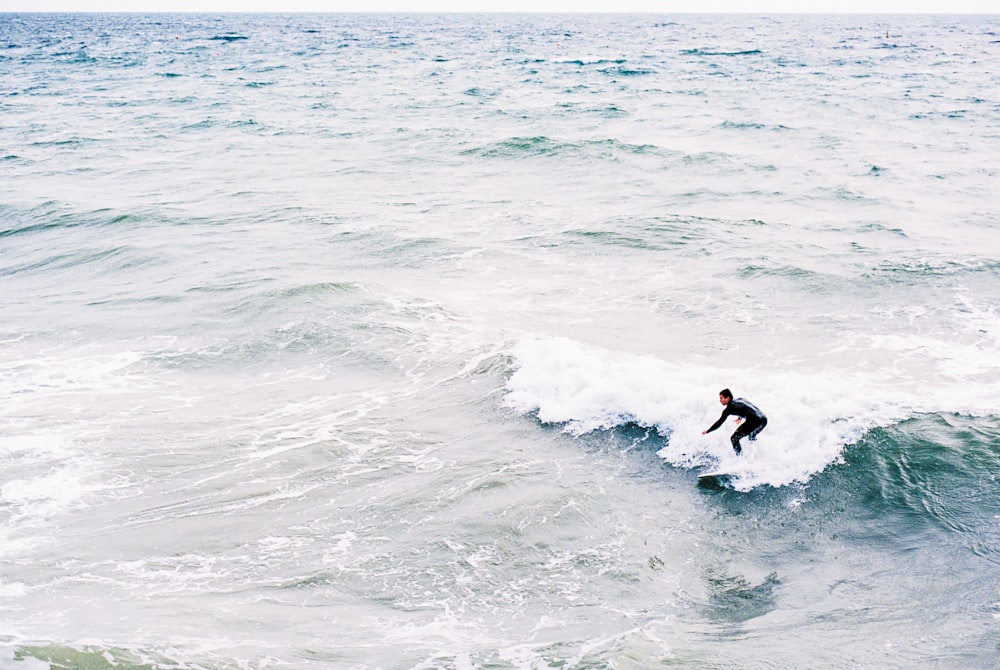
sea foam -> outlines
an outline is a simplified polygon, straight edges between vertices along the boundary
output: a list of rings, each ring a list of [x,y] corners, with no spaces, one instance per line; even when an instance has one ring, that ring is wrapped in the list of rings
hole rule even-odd
[[[806,482],[832,464],[843,461],[844,448],[859,441],[870,428],[889,425],[921,413],[940,411],[977,413],[973,398],[964,398],[953,388],[917,393],[915,389],[901,390],[885,375],[854,370],[722,369],[708,365],[671,362],[652,356],[603,349],[566,338],[527,339],[514,346],[515,369],[506,386],[505,404],[521,413],[532,414],[545,424],[561,424],[572,436],[633,423],[655,429],[665,440],[659,455],[673,466],[698,469],[717,468],[733,474],[735,487],[744,491],[760,486],[780,486]],[[742,456],[733,454],[727,437],[736,428],[733,419],[709,435],[701,435],[722,412],[716,393],[729,386],[737,397],[746,396],[768,415],[769,425],[754,443],[744,439]]]

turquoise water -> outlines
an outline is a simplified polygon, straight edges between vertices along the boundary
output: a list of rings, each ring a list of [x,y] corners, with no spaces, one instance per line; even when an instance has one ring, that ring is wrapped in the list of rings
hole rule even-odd
[[[1000,659],[1000,413],[1000,221],[996,212],[1000,122],[998,17],[357,15],[2,15],[0,26],[0,668],[300,668],[995,667]],[[700,435],[718,417],[723,386],[765,410],[770,425],[737,459],[728,445],[732,425]],[[720,467],[734,474],[724,486],[699,486],[697,474]]]

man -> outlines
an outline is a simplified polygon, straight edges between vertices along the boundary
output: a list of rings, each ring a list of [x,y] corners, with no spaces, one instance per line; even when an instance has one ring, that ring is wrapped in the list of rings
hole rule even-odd
[[[719,428],[729,415],[737,416],[737,423],[743,422],[731,436],[732,447],[737,455],[741,454],[740,440],[744,437],[749,437],[749,441],[754,441],[756,437],[767,425],[767,418],[758,408],[744,398],[734,399],[730,390],[726,388],[721,391],[719,395],[720,402],[725,408],[720,418],[709,428],[701,433],[704,435]]]

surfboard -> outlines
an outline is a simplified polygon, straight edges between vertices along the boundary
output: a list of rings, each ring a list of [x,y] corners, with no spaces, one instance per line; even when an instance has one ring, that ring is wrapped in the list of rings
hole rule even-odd
[[[716,471],[698,474],[698,486],[708,488],[721,488],[730,482],[734,474],[721,471]]]

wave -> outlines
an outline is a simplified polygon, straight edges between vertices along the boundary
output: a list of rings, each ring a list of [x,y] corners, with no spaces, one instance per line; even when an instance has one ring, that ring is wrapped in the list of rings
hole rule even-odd
[[[824,491],[845,503],[852,501],[857,514],[866,515],[865,532],[869,541],[907,545],[907,538],[919,538],[929,533],[943,537],[946,541],[996,563],[1000,563],[1000,538],[995,531],[995,521],[1000,515],[1000,501],[995,494],[1000,463],[1000,419],[949,413],[932,413],[909,418],[894,424],[873,429],[845,451],[844,464],[831,472],[828,480],[820,484]]]
[[[724,51],[696,48],[683,50],[681,53],[684,55],[712,56],[741,56],[762,54],[763,52],[758,49],[753,49],[730,51]]]
[[[565,64],[581,66],[602,65],[607,65],[611,64],[616,65],[622,65],[628,61],[625,59],[610,59],[597,57],[590,59],[575,59],[564,61],[559,61],[560,64]]]
[[[752,263],[741,268],[738,272],[738,276],[745,279],[751,279],[765,277],[772,277],[787,278],[796,281],[800,286],[812,288],[832,288],[838,290],[844,289],[841,282],[831,281],[832,277],[826,274],[794,265],[788,264],[762,263],[758,264]]]
[[[95,138],[87,137],[72,136],[66,138],[60,139],[46,140],[33,142],[28,146],[35,147],[73,147],[100,141]]]
[[[499,92],[486,90],[477,86],[465,90],[462,94],[472,97],[492,99],[497,97],[498,93]]]
[[[789,130],[788,127],[780,124],[776,125],[771,125],[755,122],[735,122],[727,120],[720,124],[717,128],[731,130],[766,130],[782,131]]]
[[[599,247],[604,246],[621,247],[645,251],[660,251],[696,245],[701,246],[717,238],[717,228],[735,229],[747,226],[767,226],[766,222],[755,219],[736,220],[672,214],[664,214],[650,217],[630,216],[609,219],[604,226],[574,227],[565,229],[560,234],[560,244],[587,244]],[[792,276],[812,278],[818,275],[789,266],[784,266],[766,269],[750,265],[743,269],[745,276],[765,275]]]
[[[912,258],[892,261],[886,260],[863,276],[868,281],[887,281],[891,283],[911,283],[915,280],[945,277],[972,275],[983,273],[992,275],[1000,272],[1000,262],[994,260],[981,258],[951,259]]]
[[[615,76],[629,77],[655,74],[655,70],[646,68],[626,67],[622,65],[605,68],[599,70],[604,74]]]
[[[613,104],[603,106],[591,107],[583,106],[578,103],[572,102],[564,102],[557,105],[558,108],[564,109],[574,114],[580,113],[595,114],[608,118],[616,118],[629,115],[629,112]]]
[[[623,154],[648,154],[660,151],[655,145],[626,143],[616,139],[587,140],[575,142],[557,140],[543,135],[533,137],[513,137],[490,145],[464,150],[463,155],[476,155],[492,158],[514,158],[579,154],[605,158]]]
[[[566,231],[564,235],[571,240],[575,239],[597,244],[601,246],[619,246],[642,250],[652,250],[662,248],[659,244],[653,243],[639,235],[630,235],[610,230],[592,230],[575,229]]]
[[[723,370],[709,366],[666,362],[655,357],[605,350],[564,338],[547,338],[521,341],[513,350],[515,366],[506,386],[505,404],[517,412],[537,418],[542,423],[561,426],[567,433],[578,436],[595,431],[614,429],[631,424],[655,430],[664,441],[658,455],[672,466],[691,469],[722,468],[734,474],[733,486],[739,490],[804,484],[833,464],[843,462],[845,449],[854,445],[876,428],[891,426],[922,414],[948,411],[984,414],[980,389],[966,387],[960,381],[933,389],[902,390],[877,374],[865,371]],[[728,385],[757,402],[770,418],[767,430],[738,457],[732,453],[726,427],[706,436],[701,434],[722,412],[715,395],[720,387]],[[823,378],[822,393],[814,393],[817,377]]]
[[[21,208],[0,206],[0,238],[27,235],[59,229],[67,229],[81,227],[99,227],[142,222],[144,218],[134,214],[121,214],[107,208],[86,212],[77,212],[66,210],[53,200],[34,207],[25,209]]]

